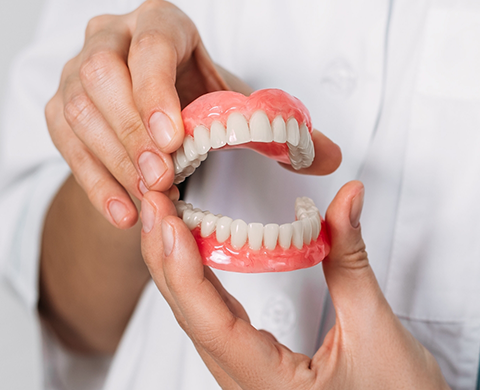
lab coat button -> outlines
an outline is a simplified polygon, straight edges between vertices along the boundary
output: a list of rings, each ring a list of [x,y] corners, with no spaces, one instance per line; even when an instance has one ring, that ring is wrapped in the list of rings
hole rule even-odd
[[[327,64],[320,82],[322,91],[329,95],[340,98],[347,98],[352,94],[356,87],[357,81],[357,77],[350,63],[342,58],[336,58]]]
[[[296,321],[296,315],[295,308],[291,299],[287,296],[283,294],[278,294],[270,297],[266,302],[263,309],[261,318],[262,326],[266,330],[271,332],[277,337],[290,333],[294,328]]]

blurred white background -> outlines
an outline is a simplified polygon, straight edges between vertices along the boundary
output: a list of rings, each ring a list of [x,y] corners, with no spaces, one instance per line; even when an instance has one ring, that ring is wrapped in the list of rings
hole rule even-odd
[[[0,277],[0,390],[39,390],[40,370],[37,357],[40,352],[40,347],[38,343],[38,331],[32,320],[32,314],[27,312],[19,303],[17,297],[5,282]],[[8,75],[11,62],[15,55],[27,45],[33,36],[42,7],[45,0],[0,0],[0,104],[5,100],[5,91],[8,81]]]

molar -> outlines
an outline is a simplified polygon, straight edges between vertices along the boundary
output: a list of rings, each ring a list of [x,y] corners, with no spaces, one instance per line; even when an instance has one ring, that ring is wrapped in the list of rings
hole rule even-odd
[[[217,149],[222,147],[226,145],[226,132],[225,128],[221,122],[217,121],[213,121],[211,125],[210,132],[210,140],[211,146],[213,149]]]
[[[279,225],[277,224],[267,224],[264,228],[264,246],[269,250],[274,250],[276,247],[279,234]]]
[[[286,223],[288,224],[283,224],[279,226],[279,245],[284,249],[289,249],[291,245],[293,233],[293,228],[292,224]]]
[[[278,116],[273,120],[272,125],[273,137],[273,141],[279,143],[285,143],[287,140],[287,136],[286,125],[284,120],[282,116]]]
[[[188,210],[185,210],[183,215],[183,219],[185,223],[189,228],[191,230],[195,229],[202,221],[205,216],[205,215],[202,211],[198,211],[192,210],[186,209]]]
[[[231,243],[233,248],[238,250],[242,248],[245,244],[247,239],[248,233],[248,227],[246,223],[241,219],[237,219],[232,222],[231,227]]]
[[[248,124],[244,116],[241,113],[235,112],[228,117],[227,122],[227,129],[226,133],[227,139],[227,143],[230,145],[236,145],[246,143],[251,141]]]
[[[210,132],[205,126],[201,125],[197,126],[194,130],[194,141],[196,149],[199,155],[205,155],[209,151],[211,147],[210,138]]]
[[[224,242],[230,237],[231,231],[231,225],[233,220],[231,218],[224,216],[223,216],[218,219],[216,227],[216,238],[219,243],[223,243]]]
[[[273,141],[273,135],[269,119],[265,112],[260,110],[254,112],[250,119],[249,123],[250,127],[251,139],[254,142],[264,142],[269,143]]]
[[[247,231],[248,237],[249,247],[253,250],[258,250],[261,248],[264,234],[264,228],[263,224],[259,223],[250,223],[248,226],[248,233]]]

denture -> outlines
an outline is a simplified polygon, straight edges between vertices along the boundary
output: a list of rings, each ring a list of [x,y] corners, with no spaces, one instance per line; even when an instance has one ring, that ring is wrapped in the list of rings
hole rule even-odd
[[[206,94],[195,100],[182,111],[185,130],[184,144],[172,155],[175,167],[175,184],[180,183],[190,176],[212,150],[235,148],[249,148],[280,162],[291,165],[295,170],[309,167],[315,158],[310,115],[305,106],[296,98],[279,89],[268,89],[255,92],[248,97],[232,91],[222,91]],[[249,273],[289,271],[313,266],[323,260],[330,249],[325,223],[311,198],[303,197],[295,201],[295,222],[281,225],[275,224],[247,223],[241,219],[233,220],[227,216],[217,215],[195,208],[190,204],[181,201],[175,202],[178,215],[186,223],[196,240],[204,264],[222,270]]]

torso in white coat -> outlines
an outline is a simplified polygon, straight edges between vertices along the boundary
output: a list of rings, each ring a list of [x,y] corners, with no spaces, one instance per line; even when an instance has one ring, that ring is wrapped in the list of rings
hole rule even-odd
[[[186,198],[197,207],[252,222],[287,222],[293,218],[293,203],[297,196],[310,196],[323,212],[340,186],[351,179],[361,179],[366,185],[365,207],[361,222],[371,261],[382,288],[394,310],[409,330],[435,355],[450,385],[456,389],[473,389],[476,382],[480,348],[480,209],[480,39],[480,7],[475,1],[380,1],[306,1],[252,0],[236,1],[204,0],[179,0],[174,2],[194,20],[214,61],[235,73],[256,89],[273,87],[283,89],[300,98],[311,111],[314,126],[341,146],[345,160],[337,173],[325,178],[300,176],[284,170],[274,162],[249,151],[213,152],[191,179]],[[215,388],[216,384],[153,284],[148,284],[107,374],[105,389],[168,389],[183,390]],[[325,323],[324,303],[327,294],[320,265],[312,269],[287,273],[248,275],[219,272],[219,276],[226,287],[246,308],[254,325],[269,330],[293,350],[312,355],[318,346]],[[139,0],[123,3],[121,12],[135,8]]]

